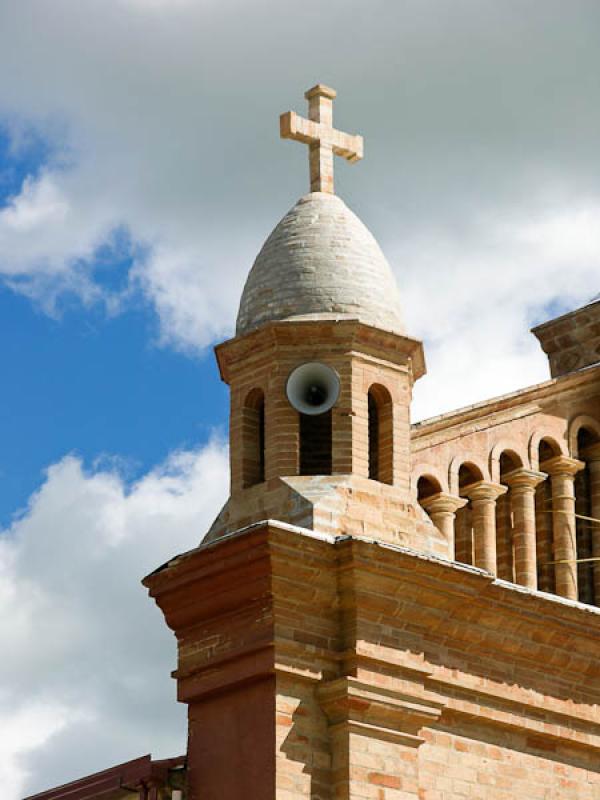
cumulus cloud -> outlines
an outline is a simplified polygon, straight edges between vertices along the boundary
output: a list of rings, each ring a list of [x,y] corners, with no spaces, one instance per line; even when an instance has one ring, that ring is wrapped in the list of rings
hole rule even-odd
[[[197,451],[179,452],[129,487],[117,472],[104,469],[86,471],[78,457],[68,456],[48,469],[45,481],[11,529],[0,532],[0,625],[3,636],[3,656],[0,666],[0,686],[11,686],[10,694],[0,692],[0,778],[6,800],[12,800],[150,751],[164,757],[185,751],[185,711],[175,702],[175,686],[169,675],[175,664],[175,640],[139,580],[176,553],[198,545],[227,491],[227,462],[225,448],[216,441]]]
[[[525,221],[514,216],[503,220],[472,220],[476,230],[463,231],[460,240],[446,236],[430,236],[427,241],[407,239],[397,251],[398,260],[411,262],[415,267],[404,287],[409,327],[427,341],[428,374],[416,387],[413,411],[417,417],[425,417],[545,380],[549,377],[547,360],[534,336],[527,332],[532,325],[590,300],[600,282],[600,204],[589,204],[580,208],[558,209]],[[446,269],[435,269],[436,265],[446,264]]]
[[[414,332],[426,338],[431,369],[429,396],[440,399],[440,406],[417,399],[416,414],[442,409],[444,401],[466,402],[487,389],[515,388],[516,371],[541,375],[539,355],[515,360],[515,353],[534,353],[525,330],[560,293],[553,277],[559,253],[563,270],[570,272],[568,302],[576,305],[597,292],[600,255],[595,215],[600,199],[600,170],[596,153],[600,126],[598,94],[600,7],[592,0],[576,0],[567,8],[558,0],[514,4],[463,0],[396,3],[308,2],[160,2],[156,0],[56,0],[52,4],[36,1],[0,9],[0,117],[17,136],[33,128],[48,140],[51,156],[41,174],[28,180],[0,213],[0,273],[52,309],[61,291],[76,292],[88,303],[108,298],[94,271],[95,253],[119,228],[127,231],[135,250],[122,302],[139,290],[158,311],[162,344],[194,350],[232,331],[237,297],[260,243],[308,183],[305,148],[278,140],[277,114],[290,106],[303,112],[302,90],[319,79],[337,86],[336,123],[366,135],[366,159],[357,167],[338,166],[338,189],[374,232],[393,262]],[[495,375],[508,368],[504,382],[459,379],[447,362],[476,363],[496,359]],[[481,319],[482,298],[510,323],[512,330]],[[446,339],[441,343],[439,318],[429,312],[442,307]]]

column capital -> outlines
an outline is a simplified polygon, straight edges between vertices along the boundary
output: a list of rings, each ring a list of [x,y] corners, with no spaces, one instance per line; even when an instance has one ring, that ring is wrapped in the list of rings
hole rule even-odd
[[[502,476],[502,482],[508,485],[512,490],[519,489],[533,489],[547,478],[547,473],[533,470],[521,467],[514,470]]]
[[[467,498],[457,496],[443,492],[439,492],[420,501],[422,507],[430,514],[440,513],[441,512],[454,513],[459,509],[465,506],[468,502]]]
[[[600,461],[600,441],[589,446],[582,450],[580,454],[583,459],[587,462],[596,462]]]
[[[462,490],[463,495],[473,502],[484,501],[496,501],[496,499],[507,492],[507,486],[489,481],[481,480],[464,487]]]
[[[585,462],[564,455],[560,455],[544,461],[540,465],[540,469],[552,477],[559,476],[567,476],[574,477],[576,473],[585,468]]]

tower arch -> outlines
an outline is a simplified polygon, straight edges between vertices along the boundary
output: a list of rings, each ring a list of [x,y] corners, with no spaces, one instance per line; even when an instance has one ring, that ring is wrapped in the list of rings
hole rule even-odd
[[[393,484],[394,437],[393,422],[393,404],[392,397],[388,389],[379,383],[373,383],[368,390],[368,428],[369,478],[384,483]]]
[[[242,482],[245,489],[265,481],[265,400],[264,391],[260,388],[254,388],[247,393],[242,408]]]

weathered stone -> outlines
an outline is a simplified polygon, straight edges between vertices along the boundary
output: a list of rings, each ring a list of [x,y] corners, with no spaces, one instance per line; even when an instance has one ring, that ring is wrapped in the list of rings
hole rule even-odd
[[[250,272],[242,295],[237,321],[237,334],[242,335],[269,321],[312,319],[357,319],[364,323],[400,334],[404,334],[398,290],[391,270],[376,241],[368,230],[338,196],[322,193],[311,193],[300,199],[276,227],[263,246]]]

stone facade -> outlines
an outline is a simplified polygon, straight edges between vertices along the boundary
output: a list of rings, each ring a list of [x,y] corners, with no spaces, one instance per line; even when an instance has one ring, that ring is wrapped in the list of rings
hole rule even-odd
[[[598,448],[594,446],[600,441],[600,367],[592,365],[533,387],[415,425],[412,431],[412,488],[425,509],[432,507],[438,497],[462,498],[468,502],[455,512],[455,557],[463,562],[486,568],[499,577],[533,589],[555,592],[571,599],[600,603],[596,587],[600,586],[600,561],[583,561],[600,555],[599,534],[600,505],[598,499]],[[487,503],[488,518],[482,518],[480,504]]]
[[[410,429],[409,410],[413,381],[423,374],[424,364],[420,342],[350,320],[324,321],[320,319],[269,323],[259,330],[218,346],[217,355],[223,379],[230,385],[231,408],[230,423],[231,497],[208,534],[207,542],[255,522],[271,518],[323,532],[337,534],[353,533],[375,535],[383,540],[411,546],[423,546],[426,539],[431,552],[449,555],[448,545],[412,496],[410,485]],[[300,467],[300,422],[298,412],[290,405],[285,392],[286,379],[297,365],[315,360],[325,361],[338,372],[342,391],[332,414],[331,448],[332,466],[330,475],[302,475]],[[369,388],[375,385],[389,392],[393,441],[389,483],[369,480],[369,453],[367,400]],[[264,398],[264,481],[248,487],[244,475],[247,402],[258,390]]]
[[[600,611],[519,588],[484,571],[360,537],[326,537],[278,523],[260,523],[181,557],[146,581],[179,641],[178,694],[189,706],[188,797],[212,799],[251,797],[258,799],[373,798],[377,800],[437,800],[473,798],[484,800],[596,798],[600,792],[598,703],[599,698]]]
[[[253,797],[259,800],[584,800],[600,797],[600,608],[600,466],[600,364],[591,364],[533,387],[410,426],[409,413],[412,384],[425,371],[422,350],[417,341],[354,319],[317,316],[313,318],[269,320],[216,348],[221,373],[231,390],[231,497],[201,545],[164,566],[144,581],[178,639],[177,695],[189,708],[187,797],[191,800]],[[298,364],[318,360],[337,370],[341,391],[331,413],[331,474],[301,474],[302,424],[286,395],[286,378]],[[391,404],[382,448],[391,451],[390,472],[372,479],[373,435],[370,394],[379,385]],[[263,448],[260,460],[247,446],[248,436]]]
[[[600,359],[600,298],[596,299],[581,308],[538,326],[532,330],[544,350],[549,356],[551,375],[557,377],[597,363]]]

